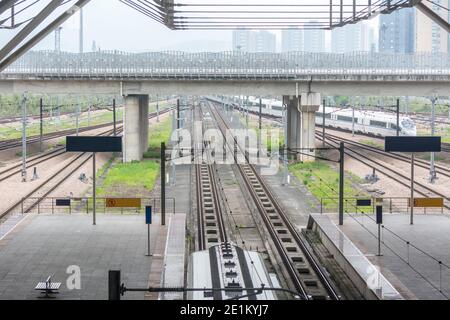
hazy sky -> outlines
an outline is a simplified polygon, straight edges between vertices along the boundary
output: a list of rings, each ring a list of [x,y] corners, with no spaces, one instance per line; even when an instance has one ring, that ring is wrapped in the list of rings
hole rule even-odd
[[[148,17],[134,10],[117,0],[92,0],[89,4],[85,6],[84,11],[85,38],[84,45],[85,51],[91,51],[93,40],[99,49],[106,50],[119,50],[133,52],[168,50],[203,51],[218,51],[231,50],[232,31],[194,31],[184,30],[172,31],[159,23],[155,22]],[[79,17],[77,14],[63,25],[62,34],[62,51],[78,51]],[[54,34],[51,34],[35,48],[38,49],[54,49]],[[0,44],[5,41],[8,31],[0,31]],[[377,18],[369,23],[375,27]]]

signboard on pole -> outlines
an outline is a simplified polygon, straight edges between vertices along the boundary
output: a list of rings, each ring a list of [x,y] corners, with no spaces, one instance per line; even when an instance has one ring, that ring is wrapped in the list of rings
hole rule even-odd
[[[70,207],[71,205],[71,199],[56,199],[55,203],[57,207]]]
[[[66,151],[69,152],[122,152],[122,137],[104,136],[66,136]]]
[[[372,205],[372,200],[370,199],[357,199],[356,204],[357,207],[368,207]]]
[[[383,224],[383,207],[381,206],[377,206],[376,209],[376,223],[380,225],[381,224]]]
[[[152,207],[150,206],[146,206],[146,223],[147,225],[151,225],[152,223]]]
[[[139,198],[107,198],[106,201],[106,207],[109,208],[141,208],[141,199]]]
[[[399,136],[401,137],[393,136],[386,136],[385,139],[385,151],[388,152],[441,152],[441,137],[429,136]]]
[[[444,199],[442,198],[414,198],[414,202],[413,203],[415,208],[443,208],[444,206]],[[411,206],[410,202],[411,202],[409,198],[408,204],[409,208]]]

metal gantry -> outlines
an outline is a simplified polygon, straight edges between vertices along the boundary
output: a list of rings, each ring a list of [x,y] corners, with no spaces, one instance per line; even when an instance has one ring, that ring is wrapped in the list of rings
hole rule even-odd
[[[127,5],[154,20],[164,24],[171,29],[234,29],[238,28],[245,29],[280,29],[296,27],[306,29],[331,29],[363,20],[369,19],[378,14],[387,14],[399,9],[413,6],[421,2],[420,0],[304,0],[300,1],[286,0],[226,0],[222,1],[212,0],[155,0],[151,1],[129,0],[119,0]]]

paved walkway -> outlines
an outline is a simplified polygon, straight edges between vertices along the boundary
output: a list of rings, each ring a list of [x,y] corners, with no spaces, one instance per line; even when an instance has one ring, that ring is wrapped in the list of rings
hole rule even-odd
[[[385,244],[382,248],[383,257],[377,257],[377,227],[374,221],[366,217],[346,217],[342,229],[345,233],[375,265],[380,266],[383,273],[388,279],[402,294],[405,298],[432,299],[446,299],[439,291],[440,287],[445,294],[450,297],[450,269],[442,266],[442,281],[441,283],[439,263],[430,257],[433,257],[450,267],[450,217],[439,215],[416,215],[414,226],[409,225],[409,215],[384,215],[385,227],[394,232],[397,236],[387,230],[383,231],[382,238]],[[333,220],[337,222],[337,217],[333,215]],[[408,241],[412,244],[408,246],[404,240]],[[415,245],[421,252],[411,245]]]
[[[118,216],[98,215],[98,226],[93,226],[91,216],[83,215],[36,215],[30,216],[0,242],[0,299],[35,299],[40,295],[34,289],[37,283],[52,275],[55,282],[62,282],[61,292],[55,299],[108,299],[108,270],[119,268],[122,272],[122,280],[129,287],[146,287],[151,279],[151,263],[153,258],[146,257],[147,247],[147,229],[144,216]],[[81,274],[81,290],[68,290],[66,282],[69,276],[66,272],[70,266],[79,266]],[[158,235],[166,229],[159,226],[159,217],[156,217],[151,229],[152,244],[157,247],[156,239],[165,243],[165,236],[162,240]],[[144,293],[127,293],[124,299],[144,299]]]
[[[162,279],[162,284],[164,287],[175,288],[184,287],[184,280],[185,254],[186,214],[177,213],[177,214],[171,216],[169,224],[168,237],[165,252],[164,271]],[[159,299],[166,300],[183,300],[183,293],[162,293]]]

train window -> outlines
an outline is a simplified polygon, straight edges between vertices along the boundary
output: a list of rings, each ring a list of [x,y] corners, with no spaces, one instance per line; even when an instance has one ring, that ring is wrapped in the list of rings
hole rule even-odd
[[[398,128],[396,124],[392,123],[390,123],[390,128],[396,130],[398,129],[396,128]]]
[[[354,118],[351,117],[338,115],[337,118],[337,120],[343,121],[352,122],[352,119]],[[356,118],[355,121],[356,123]]]
[[[408,119],[406,119],[401,122],[402,127],[406,129],[411,129],[415,128],[415,126],[414,122]]]
[[[321,118],[323,117],[323,113],[321,112],[316,112],[316,116],[317,118]],[[325,118],[331,119],[331,113],[326,113],[325,116]]]
[[[387,127],[387,123],[385,122],[373,120],[371,120],[370,123],[371,126],[373,126],[385,128]]]

